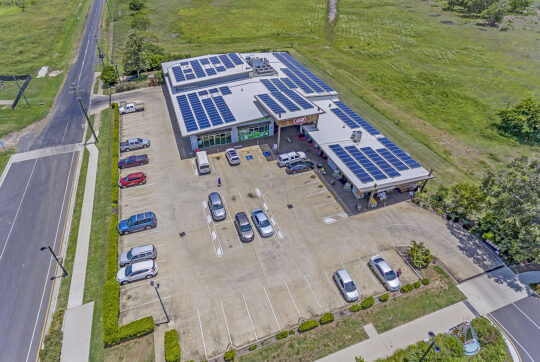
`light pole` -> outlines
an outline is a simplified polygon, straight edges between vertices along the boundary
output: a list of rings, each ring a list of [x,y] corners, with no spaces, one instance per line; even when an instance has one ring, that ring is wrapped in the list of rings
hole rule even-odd
[[[62,264],[60,262],[58,258],[50,246],[44,246],[39,249],[42,251],[46,249],[50,249],[49,250],[55,259],[58,264],[62,269],[64,273],[64,277],[67,277],[69,274]]]
[[[167,319],[167,323],[171,322],[170,321],[169,317],[163,303],[158,290],[160,285],[157,282],[155,285],[154,281],[150,281],[150,285],[154,287],[161,305],[165,315]]]
[[[436,346],[435,335],[432,331],[428,332],[428,335],[431,340],[432,341],[430,345],[419,361],[420,362],[422,362],[431,349],[433,346],[435,351],[435,352],[439,353],[441,350],[439,346],[437,344]]]

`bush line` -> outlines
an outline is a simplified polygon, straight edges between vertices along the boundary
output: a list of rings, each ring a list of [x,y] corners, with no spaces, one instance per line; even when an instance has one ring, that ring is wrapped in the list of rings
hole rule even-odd
[[[176,329],[167,331],[165,334],[164,345],[165,356],[166,362],[180,362],[181,358],[181,354],[179,342],[178,337],[178,333]]]

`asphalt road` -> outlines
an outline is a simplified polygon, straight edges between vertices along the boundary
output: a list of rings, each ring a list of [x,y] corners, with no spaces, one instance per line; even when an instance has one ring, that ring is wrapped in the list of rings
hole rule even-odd
[[[509,338],[517,349],[523,362],[536,362],[540,361],[540,299],[533,297],[527,297],[490,313],[492,317],[499,325]]]
[[[78,159],[78,151],[13,163],[9,169],[0,189],[0,270],[0,348],[2,361],[37,361],[51,296],[54,276],[62,274],[48,250],[40,251],[40,246],[49,245],[59,254],[66,221],[66,216],[73,185]],[[78,84],[84,103],[89,105],[96,55],[94,34],[98,34],[103,0],[94,0],[87,22],[76,61],[71,67],[63,87],[56,101],[56,105],[49,123],[30,149],[37,149],[82,142],[84,118],[71,87],[72,82]]]

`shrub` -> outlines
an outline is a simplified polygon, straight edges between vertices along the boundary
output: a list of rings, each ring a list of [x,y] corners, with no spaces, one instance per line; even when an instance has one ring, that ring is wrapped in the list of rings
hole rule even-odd
[[[430,280],[429,278],[425,278],[421,280],[421,283],[424,285],[428,285],[430,284]]]
[[[252,345],[247,349],[250,351],[254,351],[257,347],[257,345]]]
[[[225,352],[224,356],[224,360],[226,361],[230,361],[234,360],[234,359],[236,355],[236,351],[234,350],[230,350],[226,352]]]
[[[129,5],[129,9],[132,11],[139,11],[145,7],[146,5],[145,1],[141,0],[130,0]]]
[[[411,246],[407,250],[407,254],[411,261],[414,267],[418,269],[426,268],[429,264],[429,263],[433,261],[433,257],[431,254],[430,250],[426,248],[422,242],[418,243],[415,240],[411,241]]]
[[[415,281],[413,285],[415,289],[420,288],[421,286],[421,282],[419,281]]]
[[[61,360],[60,359],[63,337],[62,326],[65,309],[61,308],[56,310],[53,316],[52,322],[48,333],[45,337],[43,342],[44,348],[39,351],[39,357],[42,362],[57,361]]]
[[[411,284],[407,284],[403,286],[402,285],[401,291],[402,293],[406,293],[409,292],[414,289],[414,286]]]
[[[167,362],[179,362],[181,358],[181,355],[179,343],[177,330],[173,329],[165,333],[164,347],[165,353],[165,358]]]
[[[325,313],[325,314],[321,316],[320,320],[320,324],[325,324],[330,323],[334,321],[334,314],[330,313]]]
[[[295,330],[293,329],[289,331],[289,335],[294,335],[295,334]]]
[[[288,331],[283,331],[279,333],[276,336],[277,339],[280,340],[285,338],[289,335]]]
[[[115,84],[118,80],[115,68],[111,65],[107,65],[103,67],[100,77],[104,84],[108,85]]]
[[[366,309],[370,307],[374,304],[375,301],[373,297],[371,296],[363,300],[360,306],[361,306],[361,309]]]
[[[315,328],[319,326],[319,322],[316,320],[308,320],[304,322],[298,327],[299,332],[304,332]]]
[[[379,297],[379,301],[384,302],[385,302],[389,300],[389,295],[390,294],[386,293],[384,294]]]
[[[361,309],[361,307],[357,304],[353,304],[355,305],[350,306],[349,311],[354,313],[360,311]]]

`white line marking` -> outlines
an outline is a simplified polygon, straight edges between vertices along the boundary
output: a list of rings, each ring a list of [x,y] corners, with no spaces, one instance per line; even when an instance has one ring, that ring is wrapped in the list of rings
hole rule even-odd
[[[297,306],[290,290],[288,286],[286,281],[284,281],[288,292],[290,296],[294,306],[296,310],[299,317],[300,318],[302,318]]]
[[[273,226],[274,225],[275,227],[276,223],[273,217],[271,217],[270,220]]]
[[[127,214],[134,215],[132,214],[142,210],[147,210],[147,212],[151,212],[151,210],[152,206],[145,206],[147,207],[143,207],[131,210],[128,212],[126,212],[123,210],[122,214]],[[157,213],[155,211],[156,215],[157,217]]]
[[[255,188],[255,192],[258,197],[262,196],[261,195],[261,192],[259,188]]]
[[[211,234],[212,240],[216,240],[217,234],[215,230],[211,232]]]
[[[203,210],[204,208],[206,211],[207,206],[207,202],[206,201],[202,201]]]
[[[329,204],[334,202],[333,200],[325,203],[324,203],[313,206],[312,208],[316,208]]]
[[[535,361],[532,357],[528,352],[519,342],[504,326],[491,314],[489,314],[506,333],[522,348],[531,360],[533,362]]]
[[[155,232],[161,231],[154,228],[154,229],[149,231],[143,230],[141,230],[145,232],[143,233],[136,232],[132,233],[130,233],[125,235],[121,235],[124,236],[124,237],[129,235],[133,236],[133,238],[137,236],[141,236],[141,235],[146,237],[148,235],[152,233],[157,233]]]
[[[140,284],[134,285],[127,287],[122,288],[121,291],[123,291],[135,288],[142,286],[147,286],[147,284],[146,283]],[[161,278],[151,279],[155,282],[161,280],[169,278],[166,276]]]
[[[71,122],[66,122],[66,126],[60,143],[62,144],[64,140],[65,136],[67,132],[68,126],[70,123]]]
[[[256,341],[258,341],[258,339],[254,326],[249,310],[246,300],[245,295],[242,293],[243,298],[248,315],[250,321],[255,337]]]
[[[0,255],[0,260],[2,259],[5,249],[9,241],[13,228],[16,223],[16,220],[20,211],[21,206],[24,200],[25,195],[27,191],[29,184],[32,179],[32,176],[38,159],[37,158],[34,162],[33,168],[32,168],[30,176],[29,176],[22,196],[18,207],[14,218],[7,236],[6,241],[2,250],[2,252]]]
[[[332,282],[326,272],[324,268],[323,267],[323,272],[331,286],[332,289],[336,294],[338,298],[342,304],[344,307],[345,305],[345,303],[339,292],[337,291],[336,286]]]
[[[212,172],[216,173],[215,168],[212,161],[212,157],[208,157],[208,159],[212,169]]]
[[[320,182],[318,180],[314,180],[314,181],[309,182],[294,186],[293,188],[292,186],[292,189],[305,186],[309,185]]]
[[[202,338],[203,346],[205,353],[206,360],[207,358],[208,360],[207,353],[204,337],[202,326],[202,322],[201,322],[199,309],[197,309],[198,318],[200,327],[201,334]]]
[[[207,224],[210,224],[212,221],[212,219],[210,215],[208,215],[207,214],[206,219]]]
[[[194,167],[195,163],[195,159],[192,159],[190,163],[190,164],[195,176],[198,176],[198,172],[195,166]]]
[[[246,215],[249,215],[249,213],[246,205],[242,197],[240,192],[238,192],[239,195],[242,202],[244,206],[245,212],[246,210]],[[260,237],[258,232],[255,230],[253,230],[255,235],[257,236],[257,240],[258,239],[260,244],[262,245],[262,241]]]
[[[368,273],[375,282],[377,285],[382,287],[382,289],[386,291],[386,289],[382,286],[380,282],[374,275],[374,273],[368,265],[361,260],[363,259],[359,259],[361,263],[368,271]]]
[[[225,314],[223,305],[221,299],[220,301],[221,307],[223,314],[227,331],[231,347],[233,345],[231,336],[230,331],[228,325],[227,319]]]
[[[271,302],[269,296],[265,287],[263,287],[269,304],[273,314],[275,320],[279,330],[281,331],[281,327],[280,326],[277,318],[273,307]]]
[[[153,196],[150,194],[148,195],[143,195],[135,197],[131,197],[130,195],[129,200],[130,201],[131,201],[144,198],[146,197]]]
[[[263,203],[263,207],[266,212],[268,210],[268,206],[264,201]]]
[[[326,193],[327,191],[325,190],[324,190],[310,194],[307,195],[307,197],[311,197],[322,193]]]
[[[140,307],[157,302],[159,302],[159,299],[157,299],[144,303],[134,306],[121,310],[119,311],[122,312],[133,309]],[[165,300],[166,299],[171,298],[170,294],[169,296],[163,297],[161,297],[161,300]]]
[[[323,309],[316,296],[307,278],[304,273],[304,275],[303,275],[306,282],[314,297],[321,311],[321,314],[324,314]]]
[[[536,328],[540,330],[540,327],[525,313],[514,303],[511,304],[514,305],[528,320],[535,325]]]
[[[214,250],[217,256],[218,254],[215,242],[214,243],[214,238],[212,238],[213,233],[211,229],[210,228],[210,224],[207,224],[208,229],[211,236],[211,241],[213,245]],[[206,217],[206,213],[203,207],[203,213]],[[215,224],[214,227],[215,229]],[[215,233],[215,230],[214,231]]]
[[[237,235],[236,234],[237,238],[238,242],[239,241],[242,251],[244,250],[243,247],[243,245],[241,244],[243,244],[239,236]]]
[[[278,238],[282,240],[283,238],[284,240],[284,235],[280,229],[277,234],[278,234]]]

